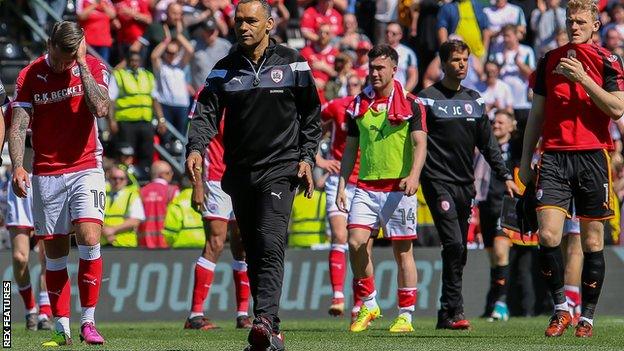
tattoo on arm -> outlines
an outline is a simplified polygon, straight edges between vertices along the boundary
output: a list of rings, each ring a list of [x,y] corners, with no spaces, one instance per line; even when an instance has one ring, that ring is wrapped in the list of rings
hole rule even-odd
[[[23,108],[19,107],[14,107],[12,117],[12,121],[8,136],[9,148],[9,152],[12,163],[14,169],[19,167],[23,167],[26,132],[29,124],[30,118],[29,112]]]
[[[104,89],[100,87],[98,83],[95,80],[88,67],[85,63],[80,63],[79,65],[81,73],[81,78],[85,92],[86,102],[90,112],[99,117],[105,117],[108,115],[109,103],[109,98]]]

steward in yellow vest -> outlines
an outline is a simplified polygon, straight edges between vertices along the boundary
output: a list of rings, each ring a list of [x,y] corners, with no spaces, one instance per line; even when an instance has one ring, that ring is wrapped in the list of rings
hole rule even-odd
[[[201,214],[194,210],[191,205],[192,189],[188,188],[181,191],[179,195],[174,198],[168,206],[164,224],[163,234],[169,247],[174,248],[203,248],[205,244],[205,236],[202,217]]]
[[[326,193],[318,190],[315,190],[311,199],[307,199],[302,191],[294,198],[288,242],[290,247],[309,248],[315,245],[326,243],[328,239],[326,231]]]
[[[103,244],[111,244],[117,247],[137,247],[137,237],[136,230],[141,221],[145,219],[144,211],[138,190],[136,188],[128,186],[128,179],[126,173],[118,167],[113,167],[108,174],[108,178],[111,190],[107,191],[104,221],[101,242]]]

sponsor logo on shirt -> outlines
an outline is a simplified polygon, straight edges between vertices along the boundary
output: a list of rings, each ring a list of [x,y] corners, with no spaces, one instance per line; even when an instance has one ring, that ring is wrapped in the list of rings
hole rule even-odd
[[[74,96],[80,96],[84,94],[82,83],[77,85],[55,91],[49,92],[38,93],[33,95],[34,103],[39,104],[45,104],[58,102]]]

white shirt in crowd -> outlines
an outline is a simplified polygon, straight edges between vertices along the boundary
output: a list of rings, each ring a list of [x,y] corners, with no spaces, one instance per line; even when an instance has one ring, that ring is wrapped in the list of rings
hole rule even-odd
[[[504,109],[509,108],[513,108],[513,97],[511,89],[508,84],[499,79],[498,78],[493,86],[488,86],[485,81],[481,81],[476,85],[475,90],[480,93],[480,94],[487,106],[498,106]],[[488,111],[488,116],[491,121],[494,117],[495,110]]]
[[[395,77],[402,85],[404,88],[407,81],[407,74],[408,68],[412,67],[417,68],[418,63],[416,54],[413,50],[403,44],[399,44],[395,49],[397,51],[399,59],[398,61],[397,70]]]
[[[158,94],[158,100],[161,104],[171,106],[188,106],[190,97],[187,88],[186,76],[183,67],[177,64],[170,65],[163,61],[160,67],[160,69],[154,72]]]
[[[536,67],[535,56],[532,48],[521,43],[516,51],[505,51],[501,44],[498,48],[493,50],[491,57],[497,63],[502,66],[500,73],[500,79],[510,86],[514,102],[513,109],[531,109],[531,103],[528,99],[528,79],[522,75],[514,59],[518,53],[520,60],[534,70]]]
[[[518,26],[526,26],[527,25],[525,16],[523,10],[519,6],[508,3],[500,9],[494,5],[484,8],[483,11],[487,17],[489,22],[488,28],[497,34],[502,28],[504,25],[511,24]],[[502,41],[502,36],[497,37]]]

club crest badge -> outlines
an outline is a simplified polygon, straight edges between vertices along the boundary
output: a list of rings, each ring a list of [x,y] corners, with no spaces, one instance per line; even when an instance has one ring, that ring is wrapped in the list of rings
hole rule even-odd
[[[282,81],[283,77],[283,71],[280,69],[273,69],[270,73],[271,79],[276,83],[278,83]]]

